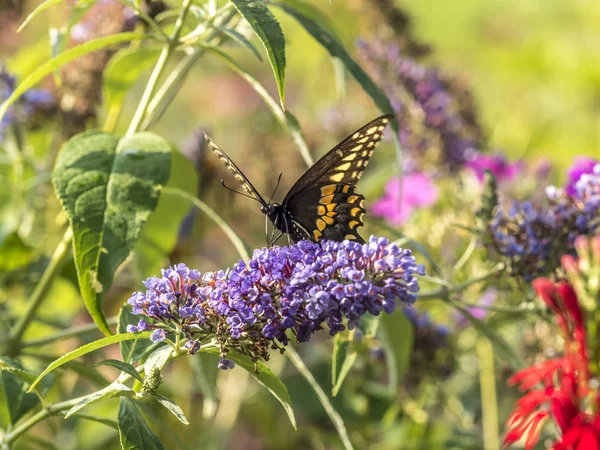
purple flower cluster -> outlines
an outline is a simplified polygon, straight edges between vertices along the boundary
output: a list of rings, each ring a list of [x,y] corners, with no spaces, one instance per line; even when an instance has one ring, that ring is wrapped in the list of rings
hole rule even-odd
[[[435,153],[436,167],[441,165],[451,172],[461,169],[479,147],[480,131],[476,118],[472,98],[468,90],[458,84],[456,80],[446,78],[435,68],[428,68],[401,54],[400,47],[396,44],[390,44],[380,41],[367,42],[362,41],[358,44],[363,58],[387,95],[400,123],[401,130],[399,138],[403,148],[407,150],[413,160],[422,160]]]
[[[511,273],[522,276],[527,282],[538,276],[545,276],[555,271],[560,265],[560,256],[573,252],[576,236],[596,234],[600,229],[600,163],[591,168],[591,173],[580,174],[578,181],[574,184],[571,196],[566,190],[550,186],[546,189],[547,205],[543,208],[534,206],[531,202],[514,202],[512,208],[506,213],[501,210],[497,210],[488,227],[489,238],[486,240],[488,248],[506,265],[506,269]]]
[[[0,142],[4,139],[7,131],[10,126],[15,124],[32,125],[28,123],[38,112],[49,111],[55,107],[56,103],[54,97],[49,91],[42,89],[31,89],[23,94],[16,103],[11,106],[0,121]],[[0,103],[10,97],[16,88],[16,78],[13,76],[0,64]]]
[[[152,277],[145,281],[146,293],[135,292],[128,302],[133,308],[133,313],[146,316],[151,322],[142,321],[137,326],[130,326],[128,331],[133,332],[144,329],[154,329],[152,336],[153,341],[162,341],[168,333],[182,334],[188,338],[189,351],[194,353],[203,342],[217,339],[222,357],[231,349],[248,355],[255,361],[260,358],[268,360],[270,347],[282,350],[289,340],[289,330],[299,342],[307,342],[314,333],[327,325],[331,336],[345,329],[345,321],[351,330],[365,313],[378,315],[383,311],[390,313],[395,310],[397,300],[409,304],[414,303],[419,287],[416,275],[424,275],[424,266],[417,265],[410,251],[388,243],[388,239],[371,237],[368,243],[323,241],[319,244],[303,241],[288,247],[264,248],[256,251],[249,262],[240,261],[230,270],[202,274],[181,264],[163,271],[162,277]]]

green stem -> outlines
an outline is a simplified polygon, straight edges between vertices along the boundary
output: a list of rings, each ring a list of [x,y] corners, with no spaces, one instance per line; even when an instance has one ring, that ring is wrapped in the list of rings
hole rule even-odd
[[[191,69],[200,57],[205,52],[205,48],[196,48],[182,59],[173,71],[169,75],[165,81],[159,89],[149,105],[146,117],[142,123],[141,129],[145,130],[153,126],[160,118],[175,96]],[[225,26],[237,14],[232,4],[230,2],[220,10],[210,22],[211,23],[221,17],[219,21],[219,26]],[[207,43],[213,40],[219,34],[219,30],[210,28],[207,32],[206,36],[201,38]]]
[[[352,450],[353,446],[348,435],[345,425],[342,418],[334,408],[329,399],[299,355],[290,345],[286,349],[285,354],[300,373],[307,381],[315,392],[319,400],[325,411],[333,423],[342,441],[343,445],[346,450]]]
[[[19,320],[12,329],[7,343],[8,348],[4,349],[6,354],[13,355],[17,355],[21,348],[20,340],[30,323],[49,290],[55,277],[60,271],[70,256],[72,233],[71,227],[65,233],[61,242],[56,249],[40,280],[37,284],[28,302],[27,311]]]
[[[452,287],[443,287],[437,290],[417,294],[418,299],[423,299],[442,298],[446,297],[451,293],[459,292],[464,290],[472,285],[485,281],[497,275],[498,271],[499,270],[495,269],[494,270],[478,277],[472,279],[465,282]]]
[[[181,189],[166,187],[162,189],[163,194],[179,196],[188,200],[210,217],[225,233],[232,243],[238,252],[241,258],[247,261],[250,259],[250,255],[246,247],[241,239],[225,221],[212,209],[205,203],[193,195]]]
[[[92,332],[98,331],[98,327],[95,323],[91,323],[85,325],[69,328],[60,332],[35,340],[24,342],[21,344],[20,348],[37,347],[47,345],[57,341],[69,338],[82,336]],[[109,325],[114,325],[118,323],[118,317],[113,317],[106,320]]]
[[[184,0],[182,7],[169,40],[163,48],[156,64],[147,84],[137,109],[126,135],[131,135],[138,130],[146,114],[147,110],[160,78],[166,66],[168,60],[178,44],[179,38],[188,12],[193,2],[192,0]]]
[[[493,346],[487,338],[481,337],[477,340],[476,350],[479,362],[479,372],[481,396],[483,439],[483,450],[499,450],[498,414],[496,392],[496,385],[493,350]]]

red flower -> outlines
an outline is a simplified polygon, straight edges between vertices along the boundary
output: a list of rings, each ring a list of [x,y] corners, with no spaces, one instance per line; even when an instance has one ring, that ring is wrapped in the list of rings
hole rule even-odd
[[[538,295],[555,314],[557,323],[565,340],[565,353],[563,357],[543,362],[522,370],[509,379],[509,384],[519,384],[522,391],[528,391],[517,403],[517,407],[508,419],[507,424],[508,431],[504,441],[506,447],[526,436],[525,446],[527,450],[532,449],[538,441],[543,424],[549,417],[553,420],[560,433],[560,438],[551,447],[556,450],[600,450],[600,416],[593,416],[586,408],[590,403],[590,377],[584,320],[575,291],[568,283],[563,282],[556,284],[547,279],[537,279],[532,284]],[[595,397],[592,402],[597,403]]]

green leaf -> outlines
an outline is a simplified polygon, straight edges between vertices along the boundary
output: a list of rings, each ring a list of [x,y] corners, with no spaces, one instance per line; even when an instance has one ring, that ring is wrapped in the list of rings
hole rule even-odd
[[[227,358],[233,361],[248,372],[276,398],[283,406],[294,429],[297,429],[295,417],[287,388],[280,378],[271,371],[265,364],[260,361],[256,361],[256,371],[254,364],[249,357],[234,351],[230,351]],[[215,348],[201,350],[201,351],[215,354],[219,354],[219,350]]]
[[[339,392],[344,381],[356,361],[358,354],[356,351],[350,350],[351,344],[350,342],[346,340],[342,341],[341,338],[334,341],[334,352],[332,362],[332,396],[336,396]]]
[[[30,21],[42,12],[52,6],[63,2],[65,0],[47,0],[40,4],[30,13],[17,30],[18,33],[23,30],[27,26]]]
[[[73,137],[64,146],[58,156],[53,173],[53,180],[56,191],[71,222],[73,231],[74,253],[81,293],[87,308],[94,321],[105,334],[111,334],[102,309],[102,298],[110,287],[116,269],[127,257],[148,217],[157,205],[160,189],[168,181],[170,168],[170,145],[161,138],[151,133],[140,133],[124,138],[98,131],[89,131]]]
[[[286,12],[297,20],[306,30],[310,34],[329,52],[332,57],[337,58],[343,62],[348,70],[352,75],[372,98],[381,111],[385,113],[394,113],[387,97],[383,92],[354,60],[346,50],[338,39],[331,33],[323,28],[320,24],[287,5],[280,3],[273,3],[281,8]]]
[[[282,107],[284,107],[285,101],[285,94],[284,90],[285,82],[285,67],[286,63],[285,52],[285,39],[279,23],[271,12],[263,2],[254,0],[231,0],[241,15],[246,19],[264,45],[266,51],[274,73],[277,84]]]
[[[88,41],[65,52],[45,63],[28,75],[5,101],[0,107],[0,121],[1,121],[10,105],[14,103],[17,99],[27,91],[38,83],[45,77],[71,61],[80,57],[116,44],[145,38],[145,35],[130,32],[114,34]]]
[[[111,58],[104,71],[102,79],[102,96],[107,118],[106,121],[105,129],[112,130],[115,126],[125,102],[126,95],[144,71],[150,68],[156,61],[161,51],[160,47],[142,47],[140,48],[125,48],[120,50]]]
[[[487,326],[485,322],[475,317],[468,309],[454,303],[453,305],[471,324],[478,332],[486,336],[494,347],[498,355],[502,357],[502,360],[509,363],[513,369],[518,370],[526,366],[514,348],[499,334],[495,331],[493,327]]]
[[[26,384],[30,385],[38,378],[38,374],[25,370],[18,361],[7,357],[0,357],[0,370],[11,373]],[[43,396],[47,393],[54,383],[54,377],[48,377],[36,390],[39,396]]]
[[[193,358],[187,358],[191,366],[198,387],[202,395],[203,400],[202,417],[206,420],[213,418],[217,408],[217,376],[220,371],[217,366],[219,359],[218,355],[206,353],[197,355]]]
[[[382,314],[380,334],[386,354],[389,367],[389,383],[388,385],[390,392],[395,392],[402,376],[409,366],[414,339],[414,331],[410,322],[402,310],[397,310],[392,314]]]
[[[162,405],[174,415],[178,420],[184,424],[189,425],[189,423],[182,410],[175,402],[159,394],[154,394],[153,397]]]
[[[62,356],[48,365],[48,366],[32,384],[28,391],[31,392],[44,376],[61,366],[70,361],[93,351],[115,343],[121,342],[126,340],[143,339],[149,338],[151,331],[144,332],[135,334],[129,333],[113,335],[98,340],[85,345]]]
[[[164,450],[162,443],[149,427],[141,414],[136,407],[133,400],[126,397],[121,397],[118,415],[118,422],[120,442],[122,450]]]
[[[0,369],[0,426],[5,429],[14,424],[24,415],[39,404],[39,399],[37,395],[26,392],[24,387],[26,383],[31,383],[31,374],[23,369],[20,363],[16,360],[6,357],[2,357]]]
[[[254,45],[242,34],[232,28],[222,27],[217,27],[217,29],[223,33],[242,46],[250,50],[254,56],[256,56],[262,63],[262,57]]]
[[[152,371],[152,369],[157,368],[161,370],[170,358],[173,352],[173,348],[168,344],[164,344],[163,346],[157,349],[149,355],[144,364],[144,372],[147,377]]]
[[[137,362],[153,344],[151,340],[136,340],[134,341],[123,341],[119,343],[122,356],[124,361],[131,363]],[[127,333],[127,325],[138,325],[140,317],[132,314],[130,306],[126,303],[121,309],[118,319],[117,333],[122,334]]]
[[[114,385],[109,385],[110,389],[103,390],[87,395],[78,403],[69,410],[65,415],[65,419],[71,416],[84,408],[101,401],[113,398],[126,396],[131,397],[137,393],[125,385],[120,384]]]
[[[135,367],[128,363],[122,361],[111,359],[107,359],[109,360],[104,360],[99,363],[95,364],[94,367],[101,365],[107,365],[116,368],[122,372],[126,373],[133,377],[141,382],[144,381],[142,377],[135,368]]]

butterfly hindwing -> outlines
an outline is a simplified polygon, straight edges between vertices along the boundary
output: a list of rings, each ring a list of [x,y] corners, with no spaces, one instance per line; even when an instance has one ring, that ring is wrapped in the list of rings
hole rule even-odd
[[[338,241],[348,239],[363,243],[364,241],[358,233],[358,228],[363,225],[363,216],[366,212],[364,208],[364,196],[355,192],[355,186],[348,185],[330,184],[316,188],[308,188],[301,197],[296,197],[296,201],[288,210],[292,221],[300,225],[300,229],[305,230],[306,239],[317,241],[325,239]]]
[[[233,173],[235,178],[239,181],[242,187],[246,193],[258,201],[263,205],[267,204],[262,197],[243,173],[227,155],[205,134],[205,138],[212,152],[216,154],[229,170]]]

